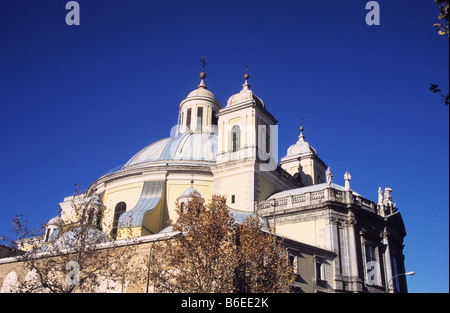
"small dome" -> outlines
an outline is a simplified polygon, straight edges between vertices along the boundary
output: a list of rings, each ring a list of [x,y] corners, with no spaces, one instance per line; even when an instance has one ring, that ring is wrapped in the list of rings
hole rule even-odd
[[[181,196],[183,197],[188,196],[194,196],[200,198],[202,198],[202,196],[197,190],[192,187],[188,189],[183,192]]]
[[[89,244],[94,245],[92,244],[106,243],[112,241],[112,238],[108,235],[100,230],[93,227],[87,227],[89,228],[81,227],[76,228],[68,231],[60,235],[54,242],[55,247],[59,247],[60,250],[63,247],[74,247],[80,245],[83,241],[79,238],[87,238]]]
[[[250,88],[250,86],[248,83],[249,75],[245,73],[244,77],[245,81],[243,88],[238,94],[235,94],[230,97],[227,102],[227,107],[230,106],[247,103],[252,103],[260,106],[264,108],[265,106],[264,102],[257,96],[256,96]]]
[[[207,98],[211,100],[217,101],[217,100],[214,94],[210,91],[207,88],[204,84],[202,86],[203,81],[202,79],[202,82],[197,89],[194,90],[190,92],[186,98],[186,99],[195,98]]]
[[[181,196],[178,197],[177,200],[182,206],[183,202],[185,204],[187,204],[190,199],[191,201],[194,197],[200,201],[200,203],[204,203],[205,201],[205,200],[202,196],[195,188],[191,187],[190,187],[183,192]]]
[[[315,149],[308,144],[310,143],[305,142],[301,142],[290,146],[287,151],[287,156],[302,154],[311,152],[312,153],[315,155],[317,155],[317,153]]]
[[[227,106],[231,106],[243,103],[250,102],[251,102],[264,108],[265,106],[264,102],[250,90],[246,90],[242,89],[239,93],[234,95],[229,98],[227,102]]]
[[[182,108],[185,103],[189,103],[194,100],[195,101],[201,100],[201,101],[212,104],[217,110],[221,110],[222,106],[215,96],[211,91],[209,91],[204,82],[204,77],[205,79],[206,75],[207,74],[199,76],[201,77],[201,81],[200,83],[195,90],[191,91],[185,99],[181,101],[180,105],[180,109]]]
[[[287,156],[300,155],[300,154],[311,153],[317,156],[317,152],[309,143],[304,140],[304,136],[302,132],[301,131],[299,138],[299,139],[296,144],[290,146],[287,150]],[[301,127],[301,130],[303,130],[303,127]]]
[[[48,221],[47,226],[52,225],[58,226],[58,227],[62,225],[63,223],[63,221],[61,217],[59,216],[57,216],[53,218]]]

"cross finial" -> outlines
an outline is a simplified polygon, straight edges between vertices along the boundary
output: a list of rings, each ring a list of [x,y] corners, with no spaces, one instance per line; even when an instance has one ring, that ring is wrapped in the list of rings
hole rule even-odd
[[[301,117],[301,124],[300,129],[301,135],[302,137],[302,133],[304,129],[303,125],[304,121],[303,117]]]
[[[205,60],[205,57],[204,57],[201,59],[200,60],[202,63],[202,70],[204,71],[205,64],[206,66],[207,64]]]
[[[246,74],[244,75],[245,83],[243,86],[245,87],[243,88],[249,89],[250,85],[249,87],[248,82],[249,77],[248,70],[248,64],[245,64],[246,70]]]

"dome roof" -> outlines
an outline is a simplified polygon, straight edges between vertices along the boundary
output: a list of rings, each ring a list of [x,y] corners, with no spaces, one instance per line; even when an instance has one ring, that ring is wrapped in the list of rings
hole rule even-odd
[[[186,99],[193,98],[209,98],[209,99],[217,101],[217,100],[214,94],[210,91],[209,91],[204,83],[204,81],[202,80],[199,86],[194,90],[190,92],[186,98]]]
[[[304,136],[302,132],[301,131],[299,138],[299,139],[296,144],[290,146],[287,151],[287,156],[299,155],[300,154],[311,153],[317,156],[317,152],[309,143],[304,140]]]
[[[178,202],[183,202],[191,200],[194,198],[199,199],[197,200],[204,204],[205,199],[202,196],[196,189],[191,186],[191,187],[185,190],[177,199]],[[190,182],[193,183],[193,182],[194,181]]]
[[[55,225],[59,227],[60,226],[63,224],[63,221],[61,217],[59,216],[57,216],[53,218],[48,221],[47,226],[50,225]]]
[[[89,226],[85,226],[81,227],[79,226],[64,233],[59,236],[55,240],[54,244],[60,248],[67,247],[75,247],[82,244],[87,242],[91,245],[113,241],[111,237],[97,228]],[[82,237],[85,240],[81,240]]]
[[[218,140],[217,135],[201,133],[184,133],[176,136],[162,139],[147,146],[131,158],[123,167],[128,167],[154,161],[172,160],[187,161],[202,161],[215,162],[217,150]]]
[[[187,189],[182,193],[181,197],[192,196],[192,195],[199,198],[202,198],[202,196],[195,188],[191,187],[192,188]]]
[[[200,75],[201,79],[200,83],[195,90],[191,91],[188,95],[180,104],[180,110],[184,104],[193,100],[200,100],[208,102],[206,103],[211,103],[215,105],[217,109],[221,109],[223,107],[222,106],[215,96],[211,91],[209,91],[204,82],[204,79],[206,76],[205,72],[200,73],[205,75]]]
[[[312,153],[315,155],[317,155],[317,153],[315,149],[306,142],[297,142],[296,144],[292,145],[288,148],[287,153],[288,156],[302,154],[311,152]]]
[[[263,101],[250,90],[250,86],[248,83],[248,75],[247,73],[245,77],[246,79],[243,88],[238,94],[233,95],[228,99],[227,103],[227,107],[245,103],[252,103],[260,106],[264,108],[265,108],[265,105]]]

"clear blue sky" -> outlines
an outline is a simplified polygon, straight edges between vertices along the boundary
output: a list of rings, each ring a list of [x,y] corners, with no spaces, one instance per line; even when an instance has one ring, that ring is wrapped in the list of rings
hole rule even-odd
[[[80,0],[80,26],[66,26],[66,0],[0,0],[0,163],[2,167],[0,183],[1,212],[0,234],[11,229],[11,219],[19,213],[36,224],[44,223],[57,214],[58,203],[73,193],[75,183],[84,189],[109,170],[124,163],[143,147],[154,141],[169,136],[170,128],[177,122],[178,104],[199,84],[200,58],[206,56],[207,86],[224,106],[229,97],[242,88],[245,64],[249,65],[250,83],[254,92],[266,102],[266,107],[279,121],[279,157],[284,156],[287,148],[297,140],[301,118],[304,117],[305,137],[331,169],[336,183],[343,185],[345,170],[352,174],[351,188],[367,198],[376,201],[378,187],[389,186],[406,225],[405,254],[406,269],[417,274],[408,278],[409,290],[413,292],[449,292],[449,108],[427,89],[431,83],[438,83],[447,94],[449,83],[449,39],[437,35],[432,25],[437,22],[438,9],[432,0],[380,0],[380,26],[368,26],[365,22],[367,1],[207,0],[162,1],[134,0]]]

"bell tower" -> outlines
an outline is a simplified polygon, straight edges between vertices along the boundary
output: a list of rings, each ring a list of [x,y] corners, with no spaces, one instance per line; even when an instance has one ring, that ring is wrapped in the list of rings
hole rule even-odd
[[[281,159],[280,164],[283,169],[293,176],[299,181],[301,186],[307,186],[326,182],[325,172],[327,168],[327,166],[319,157],[317,152],[309,143],[305,141],[305,136],[303,135],[304,127],[300,126],[300,134],[296,143],[288,148],[286,156]]]
[[[240,92],[231,96],[228,100],[226,106],[218,112],[218,143],[216,163],[212,170],[214,175],[216,194],[227,195],[227,205],[232,208],[240,210],[253,211],[255,201],[266,199],[274,192],[294,187],[280,181],[278,173],[277,154],[276,140],[277,133],[276,125],[277,121],[271,113],[267,111],[264,102],[253,93],[248,82],[250,74],[246,73],[244,77],[245,81]]]
[[[206,73],[204,71],[204,67],[206,63],[203,57],[202,61],[203,67],[200,76],[201,81],[197,88],[188,94],[188,95],[180,104],[178,127],[178,133],[184,133],[188,132],[195,133],[217,133],[217,114],[222,107],[222,106],[211,91],[209,91],[205,84]]]
[[[218,122],[219,134],[218,143],[217,162],[220,163],[244,159],[253,159],[261,161],[268,161],[271,152],[270,148],[272,144],[270,135],[274,130],[270,128],[278,122],[265,108],[264,102],[257,96],[253,93],[248,82],[249,74],[244,75],[245,82],[242,86],[242,90],[228,99],[226,107],[220,110],[218,114]]]

